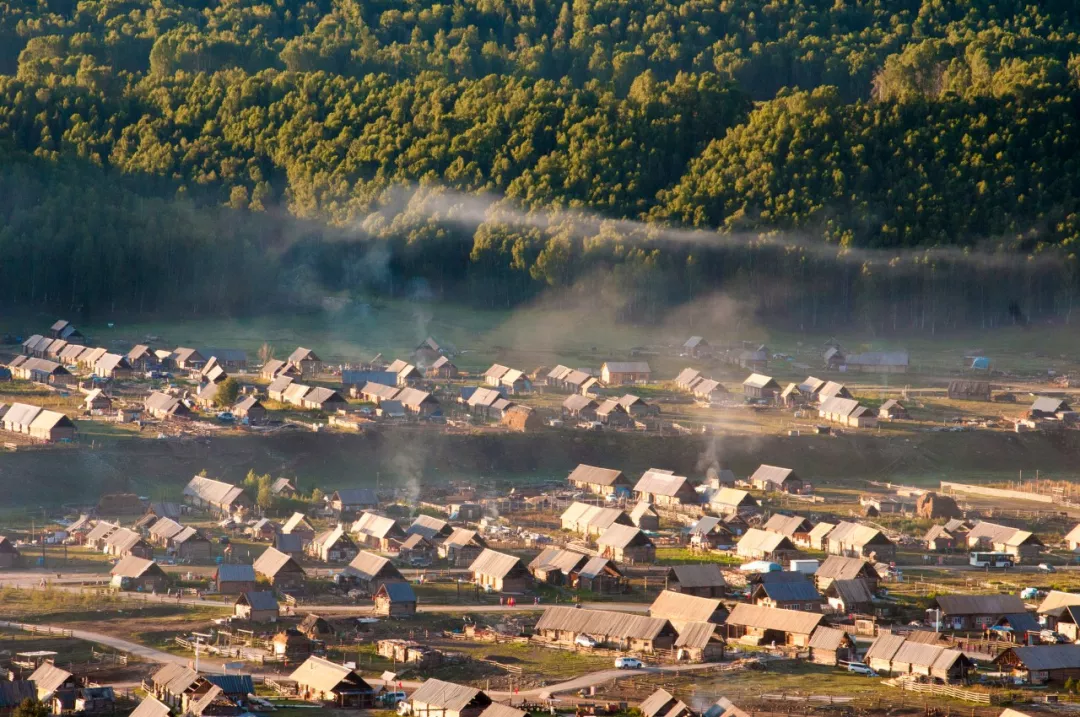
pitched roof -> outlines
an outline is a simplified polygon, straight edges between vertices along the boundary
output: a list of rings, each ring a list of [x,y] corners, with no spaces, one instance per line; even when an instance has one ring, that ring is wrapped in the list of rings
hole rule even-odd
[[[44,694],[50,694],[54,692],[66,681],[72,677],[72,673],[62,669],[49,662],[44,662],[36,668],[29,678],[36,686],[39,695]]]
[[[720,599],[704,598],[664,589],[657,597],[649,607],[649,616],[666,619],[675,624],[686,622],[709,622],[717,611],[723,609]]]
[[[953,616],[962,615],[1003,615],[1013,613],[1023,613],[1026,609],[1023,602],[1018,596],[1002,594],[984,595],[952,594],[950,595],[939,595],[936,599],[938,605],[944,614]]]
[[[650,469],[643,474],[634,487],[634,491],[671,497],[676,496],[682,491],[691,487],[686,476],[678,476],[671,473]]]
[[[520,559],[515,556],[498,552],[490,549],[485,548],[469,567],[470,572],[499,578],[507,576],[516,568],[523,567]]]
[[[849,638],[854,645],[854,639],[847,633],[843,630],[825,626],[819,626],[812,634],[807,646],[812,649],[831,650],[835,650],[840,648],[845,637]]]
[[[563,513],[560,517],[561,522],[571,521],[579,526],[585,526],[591,528],[606,529],[617,522],[630,523],[628,516],[619,508],[592,505],[575,501]]]
[[[444,546],[463,547],[472,544],[483,545],[483,540],[478,536],[477,531],[461,527],[457,527],[443,543]]]
[[[644,717],[660,717],[661,712],[667,713],[666,707],[676,701],[672,695],[662,688],[658,688],[639,705],[638,709]]]
[[[766,554],[771,553],[779,549],[792,549],[793,547],[787,537],[781,534],[750,527],[742,536],[737,545],[738,551],[748,551],[761,552]]]
[[[822,522],[815,525],[808,534],[809,540],[813,543],[824,538],[836,527],[835,524],[824,522]]]
[[[110,571],[110,575],[128,578],[136,578],[142,576],[156,566],[155,561],[145,559],[132,555],[128,555],[123,557]]]
[[[873,527],[847,521],[842,521],[827,534],[830,545],[834,543],[859,547],[865,546],[875,542],[881,543],[882,541],[891,543],[881,530]]]
[[[761,464],[750,478],[752,482],[761,481],[776,485],[782,485],[789,477],[794,478],[793,469]]]
[[[336,499],[341,501],[345,505],[375,506],[379,504],[379,500],[375,490],[368,488],[353,488],[349,489],[339,489],[333,494],[332,499]]]
[[[436,517],[428,515],[419,515],[405,532],[410,535],[419,535],[429,539],[433,538],[441,533],[449,527],[449,522]]]
[[[606,610],[587,609],[562,606],[551,606],[546,608],[536,627],[536,631],[549,630],[556,630],[618,638],[655,639],[670,623],[664,619]]]
[[[1065,644],[1063,645],[1045,645],[1025,647],[1014,647],[1009,649],[1023,665],[1026,669],[1042,671],[1080,668],[1080,645],[1074,644]],[[996,659],[1000,660],[1001,656]]]
[[[805,530],[805,525],[810,521],[802,516],[789,516],[778,513],[771,516],[762,527],[765,530],[779,533],[791,537],[797,533]]]
[[[593,557],[586,562],[579,570],[578,575],[583,578],[590,579],[603,575],[605,571],[610,570],[619,575],[622,574],[611,559],[600,557]]]
[[[272,591],[250,591],[241,593],[238,601],[242,600],[254,610],[279,610],[279,605],[277,599]]]
[[[256,578],[254,567],[246,564],[237,564],[223,563],[217,566],[216,573],[217,580],[224,582],[254,582]]]
[[[547,547],[528,565],[530,570],[541,570],[549,572],[558,571],[568,575],[587,561],[590,557],[579,552],[555,547]]]
[[[373,580],[389,568],[389,572],[383,577],[405,580],[399,570],[386,558],[367,551],[360,551],[345,569],[346,573],[359,579],[365,581]]]
[[[866,567],[873,569],[869,562],[863,559],[836,555],[829,555],[820,565],[815,574],[816,578],[829,578],[839,580],[856,579]]]
[[[568,476],[568,481],[581,482],[596,485],[605,486],[609,486],[613,485],[621,479],[625,481],[626,479],[623,473],[618,470],[599,467],[583,464],[579,464]]]
[[[47,410],[42,410],[34,419],[30,425],[30,429],[48,430],[58,426],[72,427],[75,424],[64,414]]]
[[[726,587],[726,581],[718,563],[704,563],[703,564],[681,565],[672,566],[669,570],[669,575],[673,575],[676,582],[683,588]]]
[[[302,571],[300,567],[291,556],[272,547],[268,547],[254,562],[253,566],[255,571],[260,574],[270,577],[276,576],[282,569],[291,564]]]
[[[822,614],[776,608],[770,608],[744,603],[737,603],[727,619],[727,624],[789,632],[800,634],[811,634],[819,625],[823,618]]]
[[[170,708],[165,704],[151,696],[146,696],[128,717],[169,717],[170,713]]]
[[[412,694],[410,699],[415,703],[420,703],[448,711],[462,711],[470,705],[476,703],[482,705],[491,704],[491,699],[479,689],[431,678],[427,680]]]
[[[386,582],[381,585],[376,594],[385,594],[391,602],[416,602],[417,598],[413,589],[408,582],[398,582]]]
[[[289,679],[323,693],[331,692],[344,680],[349,679],[358,683],[361,688],[371,689],[357,672],[347,667],[316,656],[311,656],[290,675]]]
[[[1057,590],[1051,590],[1046,596],[1036,611],[1040,614],[1045,614],[1052,610],[1062,607],[1071,606],[1080,606],[1080,594],[1070,593]]]
[[[757,501],[753,497],[748,491],[733,488],[723,487],[711,495],[709,502],[712,504],[736,507],[743,506],[750,504],[756,505]]]
[[[388,537],[393,532],[400,532],[394,519],[369,512],[365,512],[351,525],[350,532],[381,539]]]
[[[845,580],[834,580],[827,589],[827,594],[833,595],[843,601],[845,607],[849,609],[853,606],[872,602],[873,597],[868,586],[864,580],[858,579],[849,579]]]
[[[849,398],[835,396],[823,400],[819,408],[820,412],[828,414],[835,414],[841,416],[851,416],[860,406],[857,400]]]
[[[886,661],[891,661],[898,651],[905,643],[905,638],[901,635],[885,634],[881,634],[874,641],[868,649],[864,659],[868,661],[871,659],[878,659]]]
[[[303,528],[310,531],[314,530],[307,520],[307,516],[303,512],[295,511],[282,527],[281,532],[285,534],[290,534],[299,528]]]
[[[815,585],[809,580],[804,578],[787,581],[777,582],[766,581],[760,582],[754,590],[755,597],[761,592],[770,599],[779,602],[812,602],[819,603],[823,600]]]
[[[598,547],[609,546],[616,548],[625,548],[635,544],[640,545],[652,545],[651,539],[641,530],[635,526],[630,526],[617,523],[613,523],[596,540]]]
[[[779,388],[778,384],[772,377],[755,373],[753,373],[743,381],[743,385],[746,386],[763,389],[771,387],[774,388]]]
[[[290,363],[298,363],[307,360],[320,361],[319,357],[311,350],[303,347],[298,347],[290,354],[287,360]]]
[[[236,503],[243,494],[243,488],[231,484],[201,476],[194,476],[183,490],[183,495],[197,498],[212,505],[223,507],[228,507]]]

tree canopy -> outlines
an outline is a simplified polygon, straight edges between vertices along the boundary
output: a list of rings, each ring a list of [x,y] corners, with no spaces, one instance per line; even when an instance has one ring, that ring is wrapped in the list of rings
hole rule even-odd
[[[799,323],[863,317],[884,327],[930,323],[999,320],[1020,294],[1031,313],[1067,312],[1076,286],[1074,244],[1080,236],[1077,111],[1080,107],[1079,8],[1065,0],[794,2],[451,0],[443,3],[336,0],[153,0],[13,0],[0,6],[0,248],[0,292],[10,300],[82,311],[253,311],[275,306],[315,306],[328,294],[429,292],[486,305],[514,305],[552,287],[611,289],[626,316],[649,319],[711,290],[746,291]],[[962,253],[976,250],[1021,258],[1004,270],[1017,295],[985,298],[972,292],[982,277]],[[791,312],[777,279],[820,297]],[[813,287],[824,279],[838,291],[831,299]],[[704,230],[688,242],[678,227]],[[858,259],[857,248],[886,252]],[[925,253],[956,247],[961,255]],[[782,248],[760,239],[787,238]]]

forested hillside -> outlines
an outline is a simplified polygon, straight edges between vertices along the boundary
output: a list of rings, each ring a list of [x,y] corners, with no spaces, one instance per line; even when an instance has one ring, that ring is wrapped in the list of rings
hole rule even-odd
[[[761,312],[805,325],[856,320],[884,329],[1009,320],[1024,314],[1065,314],[1078,287],[1072,244],[1080,235],[1080,7],[1068,1],[794,1],[550,0],[353,1],[14,0],[0,5],[0,238],[0,297],[80,311],[243,311],[314,302],[327,293],[435,291],[436,295],[484,304],[516,305],[550,286],[600,285],[618,294],[625,316],[646,319],[715,290],[752,294]],[[666,230],[681,227],[718,231],[674,238]],[[972,249],[999,255],[994,262],[970,259]]]

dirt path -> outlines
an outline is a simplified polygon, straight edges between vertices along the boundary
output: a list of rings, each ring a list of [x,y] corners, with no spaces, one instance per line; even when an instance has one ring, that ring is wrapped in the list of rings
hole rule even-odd
[[[521,691],[516,693],[493,691],[489,693],[494,698],[531,697],[542,697],[584,689],[635,676],[664,673],[705,670],[715,667],[709,663],[689,665],[665,665],[634,670],[618,669],[609,669],[592,672],[557,684]],[[136,656],[147,661],[162,664],[189,664],[193,658],[164,652],[133,642],[98,632],[76,629],[71,629],[56,625],[41,625],[4,621],[0,621],[0,626],[12,629],[46,631],[68,635],[75,638],[104,645]],[[420,687],[421,681],[400,681],[403,687],[411,690]],[[364,678],[372,685],[383,685],[383,680],[375,678]],[[200,660],[207,666],[220,666],[220,661]],[[258,670],[252,670],[252,675],[264,674]]]

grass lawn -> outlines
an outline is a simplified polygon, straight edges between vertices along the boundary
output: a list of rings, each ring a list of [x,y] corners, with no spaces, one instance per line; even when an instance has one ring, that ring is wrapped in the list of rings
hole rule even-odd
[[[744,561],[738,557],[714,551],[695,551],[685,547],[657,547],[656,552],[656,563],[662,565],[676,565],[710,563],[718,563],[728,565],[741,565]]]

